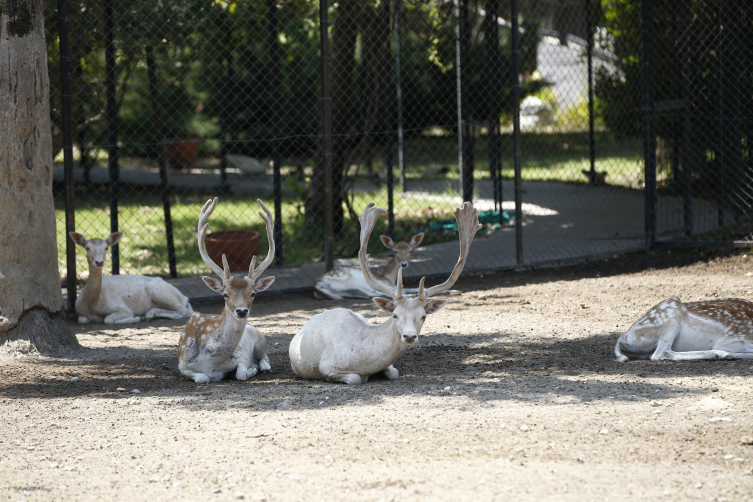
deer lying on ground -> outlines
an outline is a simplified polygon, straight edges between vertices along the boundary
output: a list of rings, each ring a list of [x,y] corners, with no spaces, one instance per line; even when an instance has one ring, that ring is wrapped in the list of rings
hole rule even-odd
[[[143,320],[148,321],[156,317],[177,319],[190,316],[193,311],[188,299],[177,289],[159,277],[149,277],[141,275],[125,275],[103,276],[103,270],[107,249],[117,243],[125,233],[121,232],[112,233],[107,239],[94,238],[87,240],[81,233],[69,232],[73,242],[86,249],[89,268],[89,277],[75,305],[79,323],[86,324],[91,322],[113,324],[137,323]]]
[[[382,371],[389,380],[396,380],[400,374],[393,365],[411,345],[415,344],[427,315],[439,311],[448,301],[429,298],[452,287],[462,272],[472,240],[481,226],[478,221],[478,217],[470,202],[465,202],[462,209],[458,208],[454,213],[458,223],[460,247],[460,257],[447,281],[431,288],[424,288],[425,277],[421,279],[417,296],[403,296],[402,269],[398,269],[397,284],[394,288],[376,279],[369,270],[367,249],[369,238],[374,225],[379,216],[387,214],[384,209],[376,208],[372,202],[366,208],[361,219],[361,247],[359,253],[360,266],[366,281],[373,288],[392,298],[374,297],[373,301],[382,310],[391,314],[391,318],[380,324],[373,324],[357,313],[344,309],[333,309],[313,316],[294,337],[290,344],[289,353],[292,368],[296,376],[313,379],[323,379],[350,384],[361,384],[366,382],[371,375]]]
[[[377,296],[383,296],[381,292],[370,286],[360,268],[354,267],[337,267],[321,274],[316,280],[313,288],[315,297],[319,299],[330,299],[337,300],[345,298],[371,298]],[[393,252],[392,258],[388,264],[374,274],[375,279],[391,287],[395,286],[399,269],[408,267],[411,252],[421,243],[425,233],[418,233],[411,238],[410,242],[403,241],[396,243],[388,236],[381,235],[380,239],[385,246]]]
[[[256,255],[251,258],[248,275],[244,277],[232,277],[225,254],[222,256],[223,268],[219,267],[208,255],[205,245],[205,238],[208,225],[207,221],[216,207],[218,198],[206,202],[201,211],[198,227],[198,243],[201,257],[210,270],[223,280],[205,276],[201,279],[212,290],[223,295],[225,306],[220,315],[194,313],[184,328],[179,341],[179,369],[183,375],[199,383],[215,382],[223,379],[226,374],[234,370],[237,380],[245,380],[259,372],[272,372],[266,350],[266,344],[263,336],[258,329],[247,323],[250,307],[257,294],[267,289],[275,281],[274,277],[259,278],[272,262],[275,254],[275,244],[272,235],[273,218],[271,213],[261,200],[257,201],[266,214],[259,213],[265,223],[269,244],[269,252],[265,260],[256,268]]]
[[[702,359],[716,359],[753,358],[753,302],[741,299],[721,299],[684,303],[678,297],[671,297],[657,305],[635,322],[627,332],[620,337],[615,346],[614,352],[618,362],[624,362],[630,359],[671,360],[678,361]]]

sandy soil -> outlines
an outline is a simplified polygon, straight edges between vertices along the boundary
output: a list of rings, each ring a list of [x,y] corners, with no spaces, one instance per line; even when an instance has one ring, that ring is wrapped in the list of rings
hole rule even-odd
[[[311,315],[333,306],[346,306],[376,320],[384,318],[368,301],[319,302],[305,294],[260,297],[253,306],[254,323],[267,337],[274,373],[242,382],[230,380],[204,386],[182,379],[177,370],[176,346],[182,323],[165,320],[123,328],[71,325],[85,349],[63,360],[24,353],[24,346],[5,347],[0,369],[0,409],[4,423],[0,433],[0,499],[5,500],[450,500],[751,500],[753,496],[753,445],[743,444],[752,436],[751,361],[655,362],[613,363],[612,348],[617,336],[652,305],[674,294],[688,301],[728,296],[753,298],[753,257],[663,251],[623,256],[565,267],[462,278],[450,305],[428,319],[418,345],[395,364],[402,374],[396,382],[373,378],[361,387],[296,379],[288,366],[288,341]],[[221,303],[198,305],[199,311],[220,312]]]

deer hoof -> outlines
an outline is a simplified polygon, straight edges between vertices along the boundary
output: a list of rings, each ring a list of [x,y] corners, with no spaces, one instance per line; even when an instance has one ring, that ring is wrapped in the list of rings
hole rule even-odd
[[[264,373],[271,373],[272,371],[271,365],[267,362],[262,360],[259,364],[261,372]]]
[[[197,383],[209,383],[211,378],[207,375],[202,373],[199,373],[194,376],[194,381]]]
[[[246,373],[247,379],[256,375],[258,371],[257,368],[253,367],[251,368],[249,368]]]

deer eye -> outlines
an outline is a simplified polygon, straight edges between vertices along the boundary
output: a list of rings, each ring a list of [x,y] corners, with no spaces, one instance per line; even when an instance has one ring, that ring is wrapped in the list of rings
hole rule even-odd
[[[227,299],[228,297],[229,299],[229,295],[225,293],[223,294],[223,298]]]
[[[254,293],[252,293],[251,292],[250,297],[254,298],[256,295],[255,291]]]
[[[393,314],[393,318],[396,319],[398,319],[398,316]]]
[[[426,317],[427,316],[422,316],[421,319],[423,321],[425,321]]]

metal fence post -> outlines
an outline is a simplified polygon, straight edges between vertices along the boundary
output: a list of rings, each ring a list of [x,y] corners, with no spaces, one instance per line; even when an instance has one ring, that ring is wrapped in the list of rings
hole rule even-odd
[[[655,94],[653,68],[653,18],[654,14],[652,0],[642,0],[642,64],[643,96],[642,104],[643,118],[643,138],[645,174],[645,240],[648,245],[653,245],[656,241],[656,154],[655,113],[654,98]]]
[[[76,288],[76,282],[77,274],[75,258],[75,244],[67,233],[75,231],[75,186],[72,145],[73,141],[72,137],[73,133],[72,118],[70,71],[70,52],[68,26],[68,8],[66,0],[59,0],[58,7],[61,84],[62,112],[63,121],[65,201],[66,255],[66,268],[67,272],[66,285],[68,297],[67,311],[71,314],[75,314]]]
[[[693,225],[692,202],[692,136],[691,125],[692,93],[690,83],[691,74],[690,69],[690,21],[692,0],[685,0],[681,18],[682,70],[682,93],[685,106],[682,134],[682,159],[683,193],[684,232],[686,236],[692,235]]]
[[[283,245],[282,205],[281,170],[280,145],[279,137],[280,133],[280,87],[279,48],[277,14],[277,0],[268,0],[269,32],[270,84],[271,92],[271,119],[273,175],[273,190],[275,210],[274,233],[276,265],[282,266],[284,262]]]
[[[385,159],[386,169],[386,180],[388,195],[388,235],[395,241],[394,186],[394,151],[395,135],[393,131],[395,116],[395,108],[394,101],[389,100],[389,104],[384,104],[387,111],[385,119],[387,139],[387,143]],[[391,2],[385,2],[383,6],[383,13],[387,18],[387,25],[390,26],[390,18],[392,14],[391,7]],[[392,53],[390,46],[385,53],[386,61],[386,67],[390,68],[392,60]],[[398,59],[396,56],[395,63],[395,70],[397,73],[398,63]]]
[[[402,90],[401,67],[401,55],[400,8],[400,0],[396,0],[395,23],[395,34],[396,44],[395,61],[396,83],[397,109],[397,126],[398,148],[398,163],[400,178],[401,190],[403,193],[407,191],[407,183],[405,173],[404,144],[403,118],[402,109]]]
[[[462,194],[464,176],[463,135],[462,81],[461,74],[461,67],[462,61],[461,52],[461,37],[460,4],[461,0],[454,0],[456,23],[456,96],[457,118],[458,161],[459,167],[460,188]]]
[[[332,158],[332,139],[331,134],[332,128],[330,86],[330,61],[328,37],[328,9],[327,0],[320,0],[320,32],[321,66],[322,108],[322,139],[321,143],[325,172],[325,194],[326,198],[325,209],[325,253],[326,269],[330,271],[334,266],[333,199]]]
[[[514,179],[515,215],[516,263],[520,265],[524,262],[523,246],[522,205],[522,177],[521,154],[520,110],[519,87],[519,46],[518,7],[518,0],[510,0],[510,7],[511,25],[512,65],[511,71],[512,75],[513,125],[513,147]]]
[[[725,212],[724,187],[725,183],[724,170],[724,147],[723,94],[722,80],[723,70],[722,56],[723,52],[722,39],[722,5],[719,1],[717,15],[717,50],[716,54],[717,60],[717,149],[715,157],[715,161],[717,173],[717,218],[719,227],[724,226],[725,222]]]
[[[119,231],[118,218],[119,165],[118,160],[118,127],[117,123],[118,115],[115,92],[116,78],[115,72],[114,33],[112,5],[112,0],[104,0],[105,32],[105,57],[106,105],[106,112],[108,124],[108,164],[109,186],[109,200],[111,232]],[[115,244],[112,248],[112,275],[119,275],[119,244]]]
[[[588,110],[589,132],[589,156],[590,164],[589,171],[590,175],[589,183],[593,185],[596,183],[595,156],[595,136],[594,113],[593,67],[593,48],[594,42],[593,23],[591,17],[591,0],[585,0],[586,27],[587,39],[586,43],[587,55],[588,91]]]
[[[157,146],[159,154],[158,159],[160,183],[160,191],[163,207],[167,245],[168,260],[171,278],[177,277],[177,270],[170,202],[170,192],[168,183],[167,166],[162,130],[162,124],[160,112],[157,80],[152,45],[147,45],[145,49],[147,58],[147,68],[153,118],[154,136],[154,142]]]
[[[228,136],[231,141],[233,137],[232,126],[233,118],[229,112],[229,104],[233,102],[234,86],[233,81],[234,77],[232,47],[232,35],[231,30],[227,30],[224,37],[225,45],[223,52],[223,65],[226,65],[225,72],[225,78],[222,86],[223,90],[220,99],[221,106],[220,113],[220,182],[219,191],[223,194],[228,194],[230,190],[227,180],[227,172]]]
[[[489,130],[488,141],[489,169],[493,187],[494,208],[499,211],[499,223],[503,224],[502,203],[501,152],[500,120],[501,110],[501,96],[496,86],[501,82],[500,70],[499,27],[498,23],[499,7],[499,0],[486,0],[486,16],[484,20],[487,74],[487,86],[495,91],[490,92],[488,123]]]
[[[462,110],[464,115],[462,135],[466,136],[463,141],[463,168],[461,181],[462,185],[462,201],[473,201],[475,161],[474,157],[475,149],[475,139],[473,132],[474,116],[475,112],[470,105],[470,91],[461,96],[463,100]],[[462,6],[460,12],[460,38],[461,58],[464,63],[461,69],[461,88],[468,91],[470,86],[470,77],[469,70],[471,38],[470,9],[470,0],[461,0]]]

